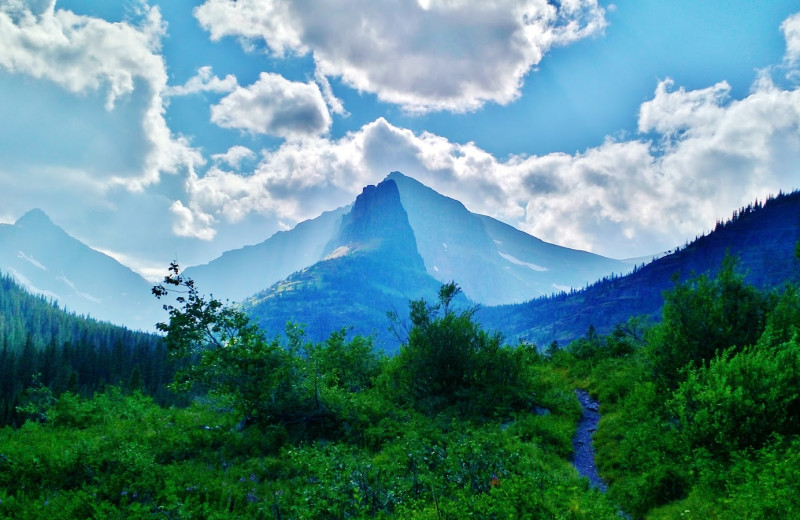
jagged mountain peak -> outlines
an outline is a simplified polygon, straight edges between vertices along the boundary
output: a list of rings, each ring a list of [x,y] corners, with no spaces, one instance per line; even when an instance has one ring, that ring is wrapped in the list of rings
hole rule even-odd
[[[355,256],[383,248],[390,248],[392,253],[379,255],[396,268],[404,264],[413,270],[423,269],[439,282],[457,281],[470,299],[486,305],[519,302],[572,287],[581,287],[610,273],[628,271],[632,266],[621,262],[547,243],[491,218],[472,213],[459,201],[446,196],[398,171],[393,171],[376,185],[367,186],[353,203],[300,224],[291,230],[277,233],[259,244],[228,252],[206,265],[187,268],[186,272],[203,288],[219,297],[240,301],[317,262]],[[233,273],[250,272],[249,277],[236,277]]]
[[[338,234],[329,243],[326,249],[327,256],[338,256],[356,253],[379,252],[388,265],[402,264],[407,267],[423,270],[424,264],[417,249],[416,240],[406,212],[401,202],[399,191],[394,180],[388,179],[376,185],[366,186],[353,204],[351,211],[343,216]]]
[[[46,213],[42,210],[38,208],[34,208],[24,214],[16,221],[15,226],[22,227],[36,226],[37,227],[45,226],[52,227],[57,227]]]

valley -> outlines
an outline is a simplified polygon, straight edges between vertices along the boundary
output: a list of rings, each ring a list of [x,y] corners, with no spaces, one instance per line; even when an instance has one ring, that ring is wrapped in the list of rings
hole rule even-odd
[[[124,517],[399,518],[515,517],[667,519],[692,510],[702,517],[737,518],[744,509],[766,519],[775,511],[800,513],[793,482],[798,480],[798,398],[800,303],[800,193],[781,194],[737,211],[713,231],[625,274],[609,271],[596,281],[522,301],[504,286],[533,291],[580,278],[551,278],[586,260],[589,264],[572,277],[625,264],[546,244],[496,221],[468,213],[462,206],[397,173],[366,189],[352,204],[251,247],[227,253],[211,264],[182,270],[175,262],[149,298],[163,308],[155,336],[66,311],[47,294],[32,295],[32,276],[19,281],[21,267],[49,273],[55,264],[44,249],[18,236],[26,229],[43,229],[88,259],[99,259],[37,212],[2,230],[19,253],[2,286],[0,421],[0,518]],[[279,266],[261,284],[295,268],[294,272],[234,304],[210,295],[201,280],[224,287],[224,267],[239,281],[268,257]],[[495,286],[508,304],[478,305],[475,297]],[[427,229],[437,205],[443,207],[442,229]],[[437,278],[463,274],[467,285]]]

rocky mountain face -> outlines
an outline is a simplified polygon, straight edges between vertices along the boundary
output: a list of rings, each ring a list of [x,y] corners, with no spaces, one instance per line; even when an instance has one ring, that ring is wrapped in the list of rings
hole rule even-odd
[[[471,213],[458,201],[441,195],[417,181],[398,172],[393,172],[387,178],[397,182],[403,206],[406,210],[428,273],[441,282],[453,280],[459,283],[468,297],[484,305],[494,305],[523,302],[534,298],[584,286],[612,273],[622,274],[631,271],[631,265],[594,254],[550,244],[490,217]]]
[[[140,330],[154,331],[156,322],[163,319],[163,312],[159,303],[151,295],[151,284],[139,275],[110,257],[91,248],[69,235],[61,228],[53,223],[45,213],[37,209],[24,214],[14,225],[0,224],[0,271],[11,276],[29,292],[51,298],[70,311]]]
[[[396,185],[401,207],[407,217],[402,221],[410,226],[409,243],[397,243],[396,255],[386,255],[385,259],[410,260],[402,253],[411,249],[412,238],[427,274],[441,282],[456,281],[471,300],[484,305],[493,305],[526,301],[537,297],[584,286],[608,274],[630,272],[631,264],[547,243],[489,217],[471,213],[460,202],[444,196],[399,172],[393,172],[386,179]],[[358,209],[351,205],[302,223],[292,230],[278,233],[260,244],[228,252],[208,264],[186,269],[185,274],[195,280],[200,288],[221,298],[239,301],[325,258],[339,254],[337,240],[347,241],[349,237],[339,237],[345,218],[355,219],[365,227],[351,230],[359,236],[358,247],[365,250],[373,246],[371,214],[378,214],[370,204]],[[384,225],[389,226],[398,219],[396,214],[385,214]],[[356,216],[354,211],[366,211]]]
[[[715,277],[727,253],[738,259],[738,271],[745,277],[745,281],[761,288],[777,288],[789,281],[800,282],[800,260],[796,255],[800,233],[800,191],[739,210],[728,222],[718,224],[714,231],[622,277],[605,277],[584,290],[539,299],[522,304],[480,309],[478,317],[485,326],[502,331],[510,339],[520,338],[545,346],[554,341],[564,344],[583,335],[592,324],[599,333],[608,333],[616,324],[625,322],[630,316],[643,315],[656,318],[663,304],[663,292],[673,287],[676,280],[684,280],[702,274]]]
[[[392,352],[399,342],[388,329],[391,323],[386,315],[387,311],[395,311],[401,316],[405,315],[409,300],[423,297],[434,301],[440,284],[425,271],[407,215],[402,205],[396,183],[388,178],[376,186],[367,186],[355,201],[350,212],[343,216],[338,231],[325,248],[326,255],[323,259],[244,301],[245,308],[269,335],[279,334],[288,322],[304,323],[309,338],[318,342],[342,327],[351,327],[355,334],[376,335],[377,347]]]
[[[349,206],[326,212],[314,219],[301,222],[291,230],[278,232],[263,242],[227,252],[209,263],[186,268],[184,274],[196,281],[197,285],[206,293],[213,293],[215,297],[235,301],[241,301],[285,278],[291,274],[315,263],[325,256],[325,248],[338,229],[343,215],[349,211]]]

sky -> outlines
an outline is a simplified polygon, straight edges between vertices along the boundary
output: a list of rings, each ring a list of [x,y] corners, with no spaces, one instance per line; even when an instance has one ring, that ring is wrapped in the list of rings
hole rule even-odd
[[[796,0],[668,0],[292,0],[121,0],[0,0],[0,222],[12,223],[31,208],[40,208],[73,236],[155,280],[175,258],[184,266],[208,262],[224,251],[263,241],[275,232],[353,201],[363,188],[398,170],[465,204],[469,210],[497,218],[546,241],[621,259],[648,255],[683,245],[752,201],[800,188],[800,7]]]

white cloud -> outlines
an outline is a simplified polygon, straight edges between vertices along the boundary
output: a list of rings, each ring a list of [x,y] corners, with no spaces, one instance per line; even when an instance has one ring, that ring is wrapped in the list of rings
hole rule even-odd
[[[645,133],[653,131],[658,132],[668,138],[677,136],[686,131],[696,131],[702,128],[706,128],[720,118],[725,110],[724,104],[729,98],[731,88],[729,84],[723,81],[709,88],[687,91],[682,87],[675,91],[670,91],[675,83],[670,79],[659,82],[656,90],[654,99],[641,105],[638,122],[639,131]]]
[[[160,53],[161,39],[165,33],[165,26],[158,8],[141,3],[132,11],[139,20],[137,24],[127,22],[111,23],[101,19],[78,15],[66,10],[56,9],[55,0],[30,2],[14,1],[0,2],[0,65],[13,74],[22,74],[51,82],[74,94],[105,91],[105,109],[113,112],[119,99],[131,95],[139,88],[145,93],[146,101],[138,122],[141,134],[147,145],[145,157],[134,171],[111,174],[102,180],[109,184],[119,184],[135,190],[157,181],[161,172],[174,172],[183,167],[192,167],[203,160],[184,138],[173,137],[164,119],[164,105],[162,94],[166,87],[167,76],[164,61]]]
[[[184,85],[168,87],[165,94],[171,96],[180,96],[193,94],[203,92],[226,93],[232,92],[239,86],[236,77],[230,73],[221,79],[213,74],[212,66],[204,66],[197,69],[197,74],[188,80]]]
[[[169,209],[173,217],[173,222],[172,229],[174,234],[178,236],[197,238],[203,240],[212,240],[216,234],[216,230],[212,227],[214,222],[213,217],[195,208],[186,206],[180,201],[174,201]]]
[[[360,91],[374,93],[383,101],[399,104],[409,111],[451,110],[462,111],[477,109],[486,102],[509,103],[519,96],[524,77],[552,47],[566,44],[600,33],[606,25],[603,10],[595,0],[572,0],[554,3],[537,0],[456,1],[446,0],[383,2],[367,2],[355,0],[208,0],[195,9],[195,15],[214,41],[226,36],[238,37],[248,49],[251,41],[262,40],[275,55],[313,53],[318,75],[338,77],[347,85]]]
[[[505,220],[545,240],[620,258],[638,256],[674,247],[702,232],[697,223],[709,229],[734,209],[778,191],[800,187],[800,90],[782,90],[762,76],[745,99],[732,100],[725,83],[693,91],[674,87],[670,80],[659,82],[653,98],[642,105],[638,124],[644,138],[625,141],[607,140],[600,145],[572,155],[560,153],[500,160],[472,143],[460,144],[427,132],[419,134],[392,125],[381,118],[337,140],[319,138],[285,143],[275,151],[264,151],[262,160],[254,172],[244,175],[213,169],[210,174],[192,183],[192,203],[205,214],[235,221],[252,212],[274,215],[289,225],[351,201],[364,185],[377,182],[393,170],[399,170],[445,194],[464,202],[469,209]]]
[[[791,64],[797,64],[800,60],[800,13],[797,13],[784,20],[780,27],[786,40],[786,60]]]
[[[230,166],[235,169],[239,169],[243,161],[255,159],[257,154],[250,149],[240,145],[235,145],[228,149],[225,153],[212,155],[211,157],[217,164],[222,163],[228,164]]]
[[[319,87],[314,82],[306,83],[290,81],[278,74],[262,72],[258,81],[247,87],[239,87],[211,107],[211,121],[222,127],[244,130],[256,134],[267,134],[290,139],[317,135],[327,132],[331,123],[331,118]]]
[[[318,71],[315,74],[315,79],[328,106],[331,112],[346,118],[350,115],[345,109],[342,101],[334,95],[329,79]]]

